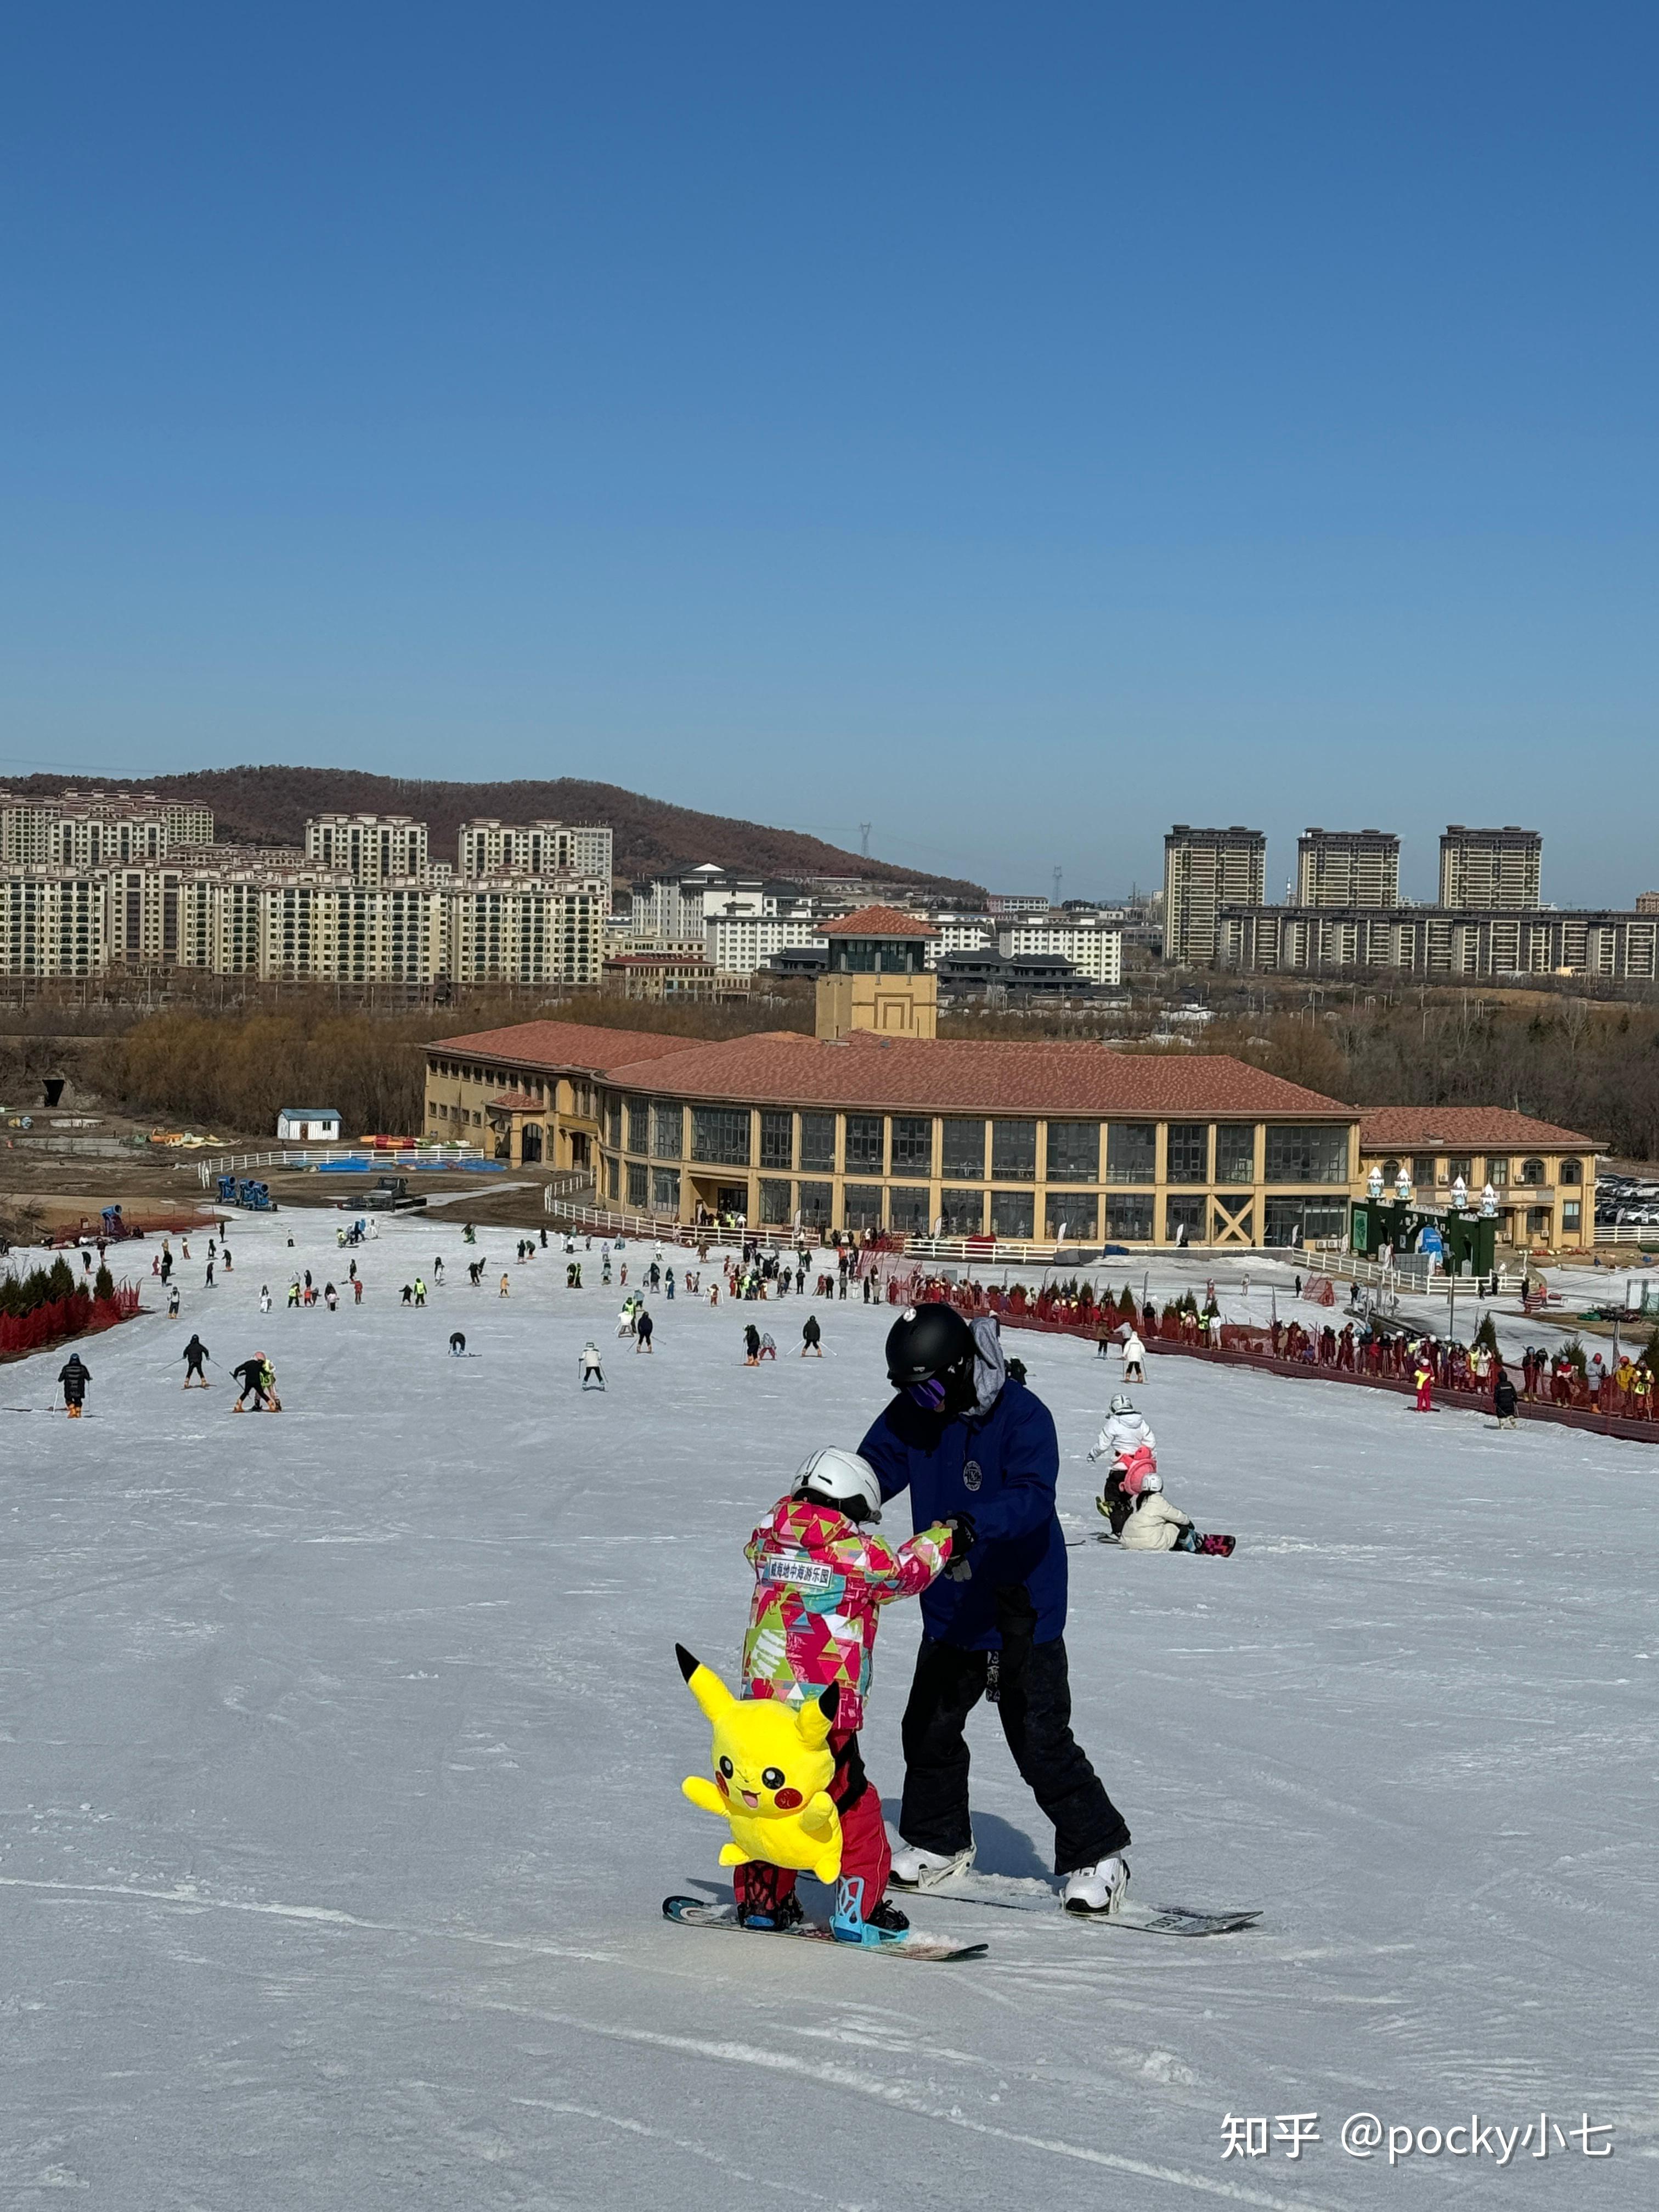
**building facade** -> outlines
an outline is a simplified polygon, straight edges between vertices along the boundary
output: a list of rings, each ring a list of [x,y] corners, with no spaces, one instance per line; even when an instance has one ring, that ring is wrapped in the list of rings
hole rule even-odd
[[[1298,840],[1296,901],[1303,908],[1389,908],[1399,905],[1400,839],[1397,835],[1370,829],[1342,833],[1310,826]]]
[[[1357,969],[1394,971],[1429,980],[1578,975],[1632,981],[1659,981],[1659,915],[1613,910],[1475,911],[1422,907],[1330,909],[1257,906],[1225,908],[1221,915],[1218,964],[1249,972],[1310,975]]]
[[[1514,825],[1496,829],[1476,829],[1450,824],[1440,839],[1439,902],[1442,908],[1516,911],[1538,908],[1541,893],[1541,835]]]
[[[999,930],[996,947],[1005,957],[1023,958],[1036,955],[1055,956],[1067,962],[1079,977],[1093,984],[1115,986],[1122,980],[1122,932],[1119,929],[1089,922],[1033,918]]]
[[[603,881],[609,887],[612,873],[612,830],[608,827],[540,820],[526,824],[508,824],[493,817],[476,817],[463,823],[459,834],[456,872],[462,878],[521,875],[541,878],[568,875]]]
[[[1446,1206],[1460,1178],[1474,1206],[1488,1184],[1495,1195],[1498,1243],[1522,1249],[1556,1250],[1594,1246],[1596,1145],[1591,1138],[1506,1109],[1443,1108],[1366,1108],[1358,1115],[1361,1179],[1376,1169],[1391,1194],[1403,1168],[1418,1203]]]
[[[308,861],[322,868],[343,870],[355,883],[374,884],[397,879],[421,879],[429,865],[428,825],[404,815],[329,814],[310,818],[306,827],[306,852]]]
[[[1226,905],[1261,905],[1265,896],[1266,834],[1248,828],[1200,829],[1177,823],[1164,839],[1164,957],[1182,964],[1211,965],[1218,956],[1220,909]]]

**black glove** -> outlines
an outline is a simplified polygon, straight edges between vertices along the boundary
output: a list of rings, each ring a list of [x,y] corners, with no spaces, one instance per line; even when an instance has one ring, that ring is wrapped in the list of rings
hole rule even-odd
[[[951,1531],[952,1540],[951,1558],[945,1571],[947,1578],[963,1582],[971,1579],[972,1571],[967,1555],[975,1540],[975,1525],[970,1514],[962,1512],[945,1516],[943,1525]]]

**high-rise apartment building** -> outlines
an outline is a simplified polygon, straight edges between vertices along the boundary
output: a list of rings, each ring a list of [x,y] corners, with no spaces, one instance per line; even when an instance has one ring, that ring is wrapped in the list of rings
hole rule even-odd
[[[574,824],[543,820],[524,825],[505,824],[495,818],[477,817],[463,823],[459,837],[457,873],[463,878],[506,875],[545,877],[570,874],[610,881],[612,872],[613,831],[608,826]]]
[[[423,878],[429,859],[428,825],[405,816],[329,814],[310,818],[306,826],[307,859],[320,867],[345,869],[355,883],[370,884]]]
[[[1440,839],[1440,907],[1489,911],[1537,909],[1540,903],[1541,834],[1512,825],[1486,830],[1450,824]]]
[[[1372,829],[1339,832],[1310,826],[1298,840],[1296,903],[1304,908],[1382,908],[1399,904],[1400,840],[1397,835]]]
[[[1264,898],[1266,839],[1263,832],[1237,825],[1225,829],[1201,829],[1176,823],[1165,837],[1164,943],[1164,959],[1182,963],[1209,965],[1217,957],[1218,911],[1223,905],[1259,905]]]

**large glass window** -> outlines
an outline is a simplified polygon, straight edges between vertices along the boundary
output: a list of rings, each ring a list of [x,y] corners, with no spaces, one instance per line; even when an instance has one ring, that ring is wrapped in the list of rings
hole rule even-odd
[[[659,1158],[678,1159],[682,1155],[684,1138],[683,1128],[683,1109],[678,1103],[659,1103],[653,1108],[653,1152]]]
[[[1048,1192],[1045,1212],[1045,1234],[1051,1238],[1074,1243],[1091,1243],[1097,1235],[1097,1200],[1093,1193],[1060,1189]]]
[[[932,1116],[894,1116],[892,1125],[891,1172],[896,1175],[928,1176],[932,1171],[933,1126]]]
[[[607,1156],[605,1161],[607,1196],[613,1204],[619,1200],[621,1193],[621,1168],[619,1160],[615,1156]]]
[[[629,1162],[627,1172],[627,1198],[629,1206],[643,1211],[647,1204],[647,1169],[642,1162]]]
[[[692,1157],[695,1161],[716,1164],[746,1165],[750,1160],[750,1119],[749,1109],[695,1106],[692,1109]]]
[[[1526,1158],[1522,1164],[1520,1179],[1523,1187],[1541,1188],[1545,1182],[1545,1166],[1541,1158]]]
[[[844,1186],[845,1195],[842,1213],[842,1225],[852,1231],[878,1230],[882,1225],[882,1186],[849,1182]]]
[[[1215,1129],[1214,1180],[1218,1183],[1251,1183],[1255,1182],[1255,1124],[1247,1123],[1218,1123]]]
[[[895,1186],[889,1192],[889,1223],[895,1231],[908,1236],[927,1236],[930,1231],[929,1189],[927,1186]]]
[[[788,1170],[793,1166],[793,1118],[792,1112],[779,1110],[763,1110],[760,1118],[760,1167]]]
[[[985,1173],[985,1125],[982,1120],[951,1119],[944,1121],[942,1136],[942,1171],[948,1179],[983,1180]]]
[[[787,1180],[761,1177],[758,1187],[759,1221],[763,1226],[786,1226],[792,1218],[790,1182]]]
[[[830,1226],[834,1187],[826,1182],[802,1182],[799,1186],[799,1207],[804,1228],[821,1231]]]
[[[1486,1179],[1492,1183],[1495,1190],[1502,1190],[1507,1188],[1510,1179],[1510,1163],[1508,1157],[1498,1158],[1488,1156],[1486,1161]]]
[[[635,1097],[626,1101],[628,1137],[626,1148],[632,1152],[644,1154],[649,1151],[648,1109],[646,1100]]]
[[[1448,1185],[1454,1184],[1461,1177],[1467,1186],[1473,1181],[1473,1159],[1466,1156],[1449,1157],[1446,1164],[1445,1178]]]
[[[872,1170],[879,1175],[884,1168],[884,1127],[883,1116],[849,1114],[846,1116],[845,1167],[849,1173],[856,1169]]]
[[[1166,1128],[1166,1180],[1171,1183],[1201,1183],[1208,1181],[1209,1130],[1206,1123],[1170,1122]]]
[[[804,1171],[832,1172],[836,1164],[836,1115],[826,1113],[802,1113],[800,1119],[800,1149],[799,1165]],[[828,1219],[828,1201],[823,1218]]]
[[[623,1141],[623,1114],[622,1103],[619,1097],[612,1096],[606,1098],[605,1105],[606,1143],[619,1151]]]
[[[1437,1164],[1436,1156],[1413,1156],[1412,1165],[1412,1180],[1416,1191],[1426,1199],[1435,1190],[1437,1177]],[[1304,1181],[1311,1178],[1298,1175],[1274,1177],[1270,1166],[1267,1181],[1285,1180]],[[1269,1133],[1269,1161],[1272,1159],[1272,1131]]]
[[[1166,1202],[1165,1242],[1170,1243],[1194,1243],[1202,1241],[1207,1201],[1200,1196],[1170,1197]]]
[[[1346,1239],[1349,1210],[1346,1204],[1298,1198],[1268,1198],[1264,1204],[1263,1243],[1270,1248],[1313,1243],[1322,1238]]]
[[[1212,1214],[1212,1242],[1219,1243],[1224,1238],[1235,1241],[1241,1237],[1247,1243],[1254,1244],[1254,1209],[1249,1203],[1237,1213],[1218,1204]]]
[[[993,1191],[991,1197],[991,1226],[994,1235],[1012,1239],[1029,1240],[1034,1236],[1034,1194],[1028,1191]]]
[[[1559,1167],[1558,1178],[1560,1184],[1564,1186],[1577,1187],[1582,1183],[1582,1164],[1577,1159],[1567,1158],[1561,1161]]]
[[[652,1200],[653,1212],[678,1217],[680,1205],[680,1174],[678,1169],[654,1168],[652,1172]]]
[[[1317,1125],[1269,1125],[1267,1129],[1264,1180],[1269,1183],[1346,1182],[1348,1179],[1348,1133],[1346,1128]],[[1429,1187],[1432,1188],[1433,1161],[1416,1164],[1427,1170]]]
[[[1105,1237],[1108,1242],[1149,1242],[1152,1239],[1153,1200],[1151,1194],[1109,1194],[1105,1201]]]
[[[1035,1181],[1036,1162],[1036,1121],[996,1120],[992,1124],[992,1176],[994,1181]]]
[[[1156,1155],[1156,1124],[1149,1122],[1115,1122],[1109,1124],[1107,1181],[1115,1183],[1152,1182],[1155,1179]],[[1150,1237],[1150,1226],[1145,1234]]]
[[[947,1188],[941,1190],[940,1210],[944,1223],[943,1234],[948,1237],[975,1237],[983,1234],[985,1196],[983,1188]]]
[[[1050,1121],[1047,1124],[1047,1178],[1050,1182],[1096,1182],[1099,1180],[1100,1151],[1100,1129],[1098,1122]]]

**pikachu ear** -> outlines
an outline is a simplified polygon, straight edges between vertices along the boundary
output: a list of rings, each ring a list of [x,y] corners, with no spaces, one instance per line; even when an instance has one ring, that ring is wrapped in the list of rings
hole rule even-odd
[[[810,1747],[817,1747],[823,1743],[836,1723],[839,1710],[839,1686],[832,1684],[823,1691],[817,1700],[801,1708],[798,1716],[798,1728],[804,1742]]]
[[[682,1646],[676,1644],[676,1654],[683,1674],[695,1698],[711,1722],[715,1721],[737,1701],[716,1675]]]

